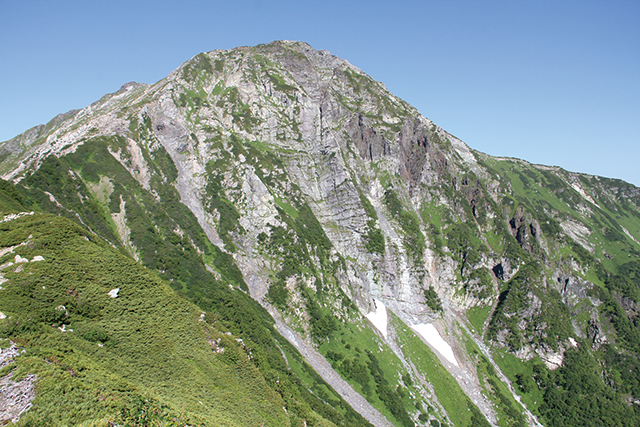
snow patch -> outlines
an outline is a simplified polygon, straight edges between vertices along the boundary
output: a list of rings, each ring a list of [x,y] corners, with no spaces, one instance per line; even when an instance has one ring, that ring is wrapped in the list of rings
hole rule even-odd
[[[379,300],[373,299],[376,310],[372,312],[365,315],[365,316],[382,334],[385,339],[387,338],[387,333],[388,317],[385,305]]]
[[[417,324],[410,327],[421,336],[444,357],[451,363],[458,367],[460,367],[454,355],[452,348],[441,336],[435,327],[431,324]]]
[[[117,298],[120,289],[119,288],[115,288],[108,292],[109,297],[112,298]]]

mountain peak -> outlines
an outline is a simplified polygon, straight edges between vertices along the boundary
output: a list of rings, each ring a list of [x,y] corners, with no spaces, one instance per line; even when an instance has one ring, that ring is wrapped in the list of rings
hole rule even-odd
[[[31,131],[0,145],[0,172],[33,200],[33,205],[71,218],[153,272],[181,294],[258,346],[257,365],[284,399],[292,399],[277,385],[285,371],[272,372],[270,367],[302,371],[294,347],[337,394],[375,425],[539,425],[535,413],[553,427],[559,397],[547,390],[565,390],[567,374],[589,379],[582,392],[603,415],[611,402],[618,419],[636,420],[623,400],[640,394],[634,372],[612,354],[637,355],[637,333],[640,221],[638,189],[630,184],[479,153],[423,116],[361,70],[330,53],[297,41],[276,41],[269,44],[199,53],[154,85],[130,84],[48,127]],[[279,358],[283,351],[286,359],[261,365],[264,353]],[[570,392],[561,397],[568,407],[579,404]],[[606,366],[603,380],[586,366]],[[585,424],[574,410],[569,425]],[[261,308],[243,312],[250,302]]]

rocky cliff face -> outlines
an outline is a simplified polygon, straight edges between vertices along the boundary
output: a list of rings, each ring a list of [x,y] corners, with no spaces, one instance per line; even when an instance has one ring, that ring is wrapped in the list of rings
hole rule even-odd
[[[636,319],[636,284],[612,284],[622,268],[635,271],[640,235],[639,189],[625,183],[478,153],[430,121],[357,68],[327,52],[296,42],[278,43],[198,54],[155,85],[129,84],[81,111],[68,114],[0,145],[2,177],[42,191],[42,204],[60,212],[72,212],[78,220],[170,281],[176,290],[187,293],[190,283],[160,251],[161,243],[150,238],[150,234],[187,250],[216,277],[226,279],[240,292],[246,291],[270,312],[299,346],[315,346],[344,378],[394,424],[425,423],[431,419],[464,425],[472,418],[454,415],[435,379],[425,374],[404,334],[419,325],[433,324],[456,356],[449,361],[431,338],[423,336],[485,418],[492,424],[537,423],[532,414],[513,399],[515,392],[492,359],[497,354],[533,363],[543,361],[550,370],[562,366],[565,351],[585,342],[614,344],[623,341],[619,327],[603,312],[602,305],[624,307],[629,319]],[[409,389],[416,409],[400,409],[345,366],[344,357],[355,357],[347,340],[365,329],[389,361],[388,382]],[[382,304],[389,314],[387,321],[373,325],[363,316],[379,311]],[[367,374],[376,379],[375,363],[370,357]],[[53,183],[41,170],[57,177]]]

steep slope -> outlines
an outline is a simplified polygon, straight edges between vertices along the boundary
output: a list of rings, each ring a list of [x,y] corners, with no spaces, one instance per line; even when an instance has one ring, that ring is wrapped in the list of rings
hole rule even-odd
[[[638,420],[638,383],[637,278],[640,231],[639,189],[625,183],[478,153],[425,118],[357,68],[327,52],[294,41],[199,54],[155,85],[129,84],[87,108],[57,119],[0,145],[0,174],[19,183],[40,208],[73,218],[150,269],[204,310],[236,325],[233,332],[274,352],[276,343],[252,330],[253,316],[269,316],[256,309],[239,321],[238,306],[247,293],[275,318],[278,329],[355,408],[354,389],[394,425],[522,425],[527,424],[570,425],[607,418],[632,425]],[[227,305],[212,283],[229,284]],[[570,378],[588,378],[577,390]],[[573,410],[578,402],[587,403],[588,411]]]
[[[325,398],[334,400],[335,409],[328,408],[316,398],[304,398],[285,377],[277,390],[269,385],[277,379],[266,379],[256,367],[257,363],[266,364],[270,359],[263,354],[254,354],[262,348],[233,335],[219,320],[176,295],[165,282],[70,220],[49,214],[25,212],[4,215],[0,228],[1,321],[2,367],[1,422],[20,420],[19,425],[142,425],[224,425],[235,426],[258,425],[303,425],[305,419],[320,425],[334,425],[329,420],[345,425],[368,424],[348,409],[346,421],[340,411],[341,402],[325,387]],[[291,363],[305,368],[298,355]],[[7,203],[1,203],[2,211],[7,212]],[[296,357],[295,351],[287,349],[290,356]]]
[[[2,333],[27,351],[9,366],[15,379],[28,373],[37,377],[37,396],[24,416],[24,422],[31,425],[76,424],[93,419],[129,421],[143,416],[138,412],[147,411],[154,417],[220,425],[286,424],[288,420],[280,396],[268,387],[234,337],[199,320],[200,310],[182,300],[163,282],[68,220],[47,214],[33,214],[2,223],[3,269],[2,311],[6,316]],[[164,408],[155,401],[160,401],[169,407]]]

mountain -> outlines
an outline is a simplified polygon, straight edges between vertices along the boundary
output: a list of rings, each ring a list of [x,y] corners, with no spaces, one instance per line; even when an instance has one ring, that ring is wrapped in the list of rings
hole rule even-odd
[[[155,85],[129,83],[86,108],[61,115],[0,145],[2,227],[0,327],[13,363],[3,364],[1,380],[14,385],[28,380],[33,391],[19,395],[26,404],[18,425],[128,423],[132,425],[297,425],[498,426],[636,425],[640,422],[639,333],[638,328],[640,264],[640,189],[625,182],[479,153],[439,127],[349,62],[300,42],[281,41],[259,46],[198,54]],[[44,261],[19,263],[39,255]]]

